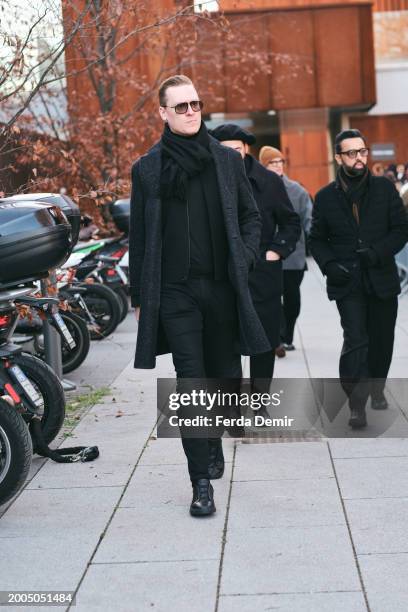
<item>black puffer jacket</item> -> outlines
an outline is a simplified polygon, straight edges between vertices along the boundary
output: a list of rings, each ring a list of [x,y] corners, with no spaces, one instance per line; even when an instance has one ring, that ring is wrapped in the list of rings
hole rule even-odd
[[[343,286],[337,286],[327,283],[328,299],[335,300],[345,297],[356,284],[361,276],[360,264],[357,249],[372,248],[378,257],[378,263],[366,271],[371,285],[376,295],[384,299],[400,293],[400,284],[394,257],[404,246],[408,239],[408,222],[401,198],[392,183],[384,177],[376,177],[369,175],[369,180],[367,201],[361,212],[359,226],[355,221],[350,206],[338,181],[332,182],[317,193],[314,206],[312,224],[310,235],[310,246],[312,254],[324,274],[326,266],[331,261],[341,263],[351,271],[351,280]]]

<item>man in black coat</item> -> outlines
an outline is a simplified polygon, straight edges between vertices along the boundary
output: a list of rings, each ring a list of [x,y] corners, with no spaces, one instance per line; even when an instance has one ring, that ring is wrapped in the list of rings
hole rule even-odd
[[[181,74],[165,79],[159,89],[160,116],[166,124],[160,142],[133,165],[129,249],[130,295],[139,323],[135,360],[135,368],[154,368],[156,355],[171,352],[177,375],[178,392],[188,390],[191,381],[209,378],[241,380],[241,353],[252,354],[269,350],[270,346],[251,299],[248,287],[248,271],[254,265],[258,251],[261,228],[260,216],[239,154],[223,147],[209,135],[201,118],[202,104],[191,80]],[[192,438],[181,428],[183,446],[193,487],[193,499],[189,512],[195,516],[211,515],[215,510],[210,478],[221,478],[224,467],[221,439]]]
[[[353,429],[366,426],[365,405],[370,392],[372,409],[384,409],[388,407],[384,394],[384,388],[392,357],[400,285],[394,255],[402,249],[408,238],[408,223],[401,199],[392,183],[385,178],[372,176],[367,165],[369,150],[364,138],[358,130],[344,130],[335,138],[335,157],[339,167],[336,180],[318,192],[315,201],[310,239],[311,251],[327,280],[327,292],[330,300],[335,300],[340,316],[344,339],[339,366],[341,383],[349,399],[351,414],[349,423]]]
[[[249,145],[255,144],[255,136],[242,128],[234,124],[223,124],[211,131],[212,135],[224,145],[238,151],[243,157],[247,176],[250,182],[253,194],[262,217],[262,228],[259,255],[255,268],[250,273],[249,284],[254,304],[271,346],[270,351],[250,357],[250,372],[252,389],[257,392],[268,392],[273,375],[275,358],[275,349],[280,343],[280,327],[282,284],[282,259],[293,253],[300,235],[300,220],[291,203],[282,180],[279,176],[266,170],[249,152]]]

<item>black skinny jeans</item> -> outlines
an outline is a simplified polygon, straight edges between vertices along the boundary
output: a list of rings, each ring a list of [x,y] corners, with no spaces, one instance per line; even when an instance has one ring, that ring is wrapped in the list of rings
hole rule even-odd
[[[237,310],[236,305],[236,294],[229,281],[217,281],[202,277],[180,282],[163,283],[161,293],[160,316],[170,347],[177,376],[177,392],[189,392],[198,383],[202,388],[203,378],[237,379],[237,386],[234,391],[238,390],[242,374]],[[181,428],[182,443],[187,458],[190,477],[192,483],[200,478],[208,478],[209,444],[208,438],[188,438],[188,431]],[[194,382],[190,379],[202,379]],[[182,414],[188,413],[188,408]],[[212,442],[219,443],[219,439]]]

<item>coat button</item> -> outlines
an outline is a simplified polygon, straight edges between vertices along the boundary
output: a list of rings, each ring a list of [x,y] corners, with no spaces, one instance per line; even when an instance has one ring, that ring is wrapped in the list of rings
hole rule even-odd
[[[281,241],[281,244],[286,244],[286,242],[283,238]]]

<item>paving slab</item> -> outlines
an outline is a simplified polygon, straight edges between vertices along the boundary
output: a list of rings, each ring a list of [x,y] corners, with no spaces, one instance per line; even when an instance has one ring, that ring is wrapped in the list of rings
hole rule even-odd
[[[380,553],[408,553],[408,494],[406,498],[376,499],[354,499],[345,501],[346,511],[355,547],[357,554]]]
[[[302,480],[284,480],[241,482],[235,481],[232,489],[231,502],[231,510],[228,523],[228,530],[243,528],[268,528],[312,526],[325,526],[345,524],[345,519],[339,496],[336,482],[334,476],[330,478],[309,478]]]
[[[393,457],[408,457],[408,438],[397,439],[377,438],[365,439],[361,438],[351,439],[330,439],[328,442],[333,459],[350,458],[370,458]]]
[[[140,612],[150,610],[157,612],[168,612],[173,609],[179,612],[190,612],[194,610],[202,612],[212,612],[215,606],[218,571],[218,560],[189,560],[158,563],[108,564],[92,564],[78,592],[75,612],[99,612],[103,610],[114,610],[120,612]]]
[[[122,490],[120,487],[95,487],[78,489],[54,490],[51,497],[47,490],[25,490],[1,519],[0,540],[1,555],[0,561],[1,590],[75,590],[83,572],[105,528],[114,507],[118,501]]]
[[[74,434],[64,443],[65,447],[81,445],[97,445],[100,452],[99,458],[93,462],[69,464],[60,464],[49,461],[45,464],[28,486],[29,489],[46,488],[61,488],[98,486],[102,484],[106,486],[121,486],[125,485],[144,446],[154,423],[152,422],[149,427],[139,427],[133,422],[136,417],[132,417],[132,421],[124,419],[113,419],[108,429],[95,423],[79,425]]]
[[[365,458],[335,459],[334,463],[340,486],[342,495],[344,499],[378,498],[406,497],[408,488],[408,457],[378,457],[376,458]]]
[[[358,558],[362,573],[363,580],[367,593],[370,608],[370,612],[406,612],[408,599],[408,554],[371,554],[369,555],[359,555]]]
[[[337,591],[360,590],[361,587],[354,561],[352,548],[347,528],[343,524],[329,526],[257,528],[228,529],[227,540],[224,557],[221,587],[221,594],[297,593],[319,591]]]
[[[327,446],[325,442],[300,442],[295,444],[291,443],[269,444],[244,444],[239,447],[239,454],[234,474],[234,481],[261,480],[272,480],[291,479],[300,480],[310,477],[311,473],[316,478],[326,478],[333,475]]]
[[[253,595],[237,596],[225,596],[221,595],[219,602],[218,612],[269,612],[275,610],[282,612],[367,612],[367,608],[365,602],[362,592],[333,592],[315,593],[306,592],[299,594],[288,593],[282,594]]]
[[[92,341],[88,355],[81,367],[68,374],[66,378],[73,382],[77,385],[77,389],[74,394],[89,392],[89,387],[98,388],[111,385],[117,377],[127,365],[134,354],[137,330],[133,313],[129,313],[125,320],[118,327],[112,335],[101,341]]]
[[[114,562],[179,561],[189,559],[216,559],[220,557],[222,539],[229,488],[228,484],[231,466],[227,464],[223,479],[214,482],[216,514],[201,520],[193,520],[189,515],[189,505],[191,501],[192,491],[185,466],[180,465],[158,466],[140,466],[136,471],[110,525],[109,529],[96,554],[94,561],[108,563]]]

